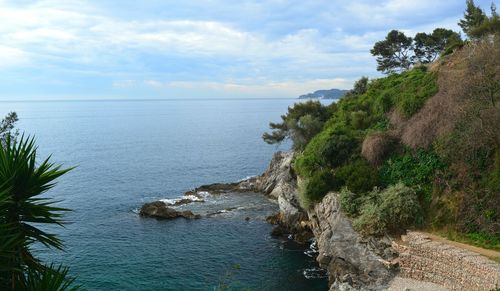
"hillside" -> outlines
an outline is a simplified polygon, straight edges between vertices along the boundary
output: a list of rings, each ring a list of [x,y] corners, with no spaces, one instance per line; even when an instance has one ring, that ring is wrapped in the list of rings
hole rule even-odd
[[[400,232],[407,228],[419,228],[443,233],[455,239],[498,250],[500,245],[500,132],[497,128],[500,123],[500,71],[499,37],[490,37],[480,41],[470,42],[463,47],[427,66],[417,66],[409,71],[370,81],[365,91],[358,94],[351,92],[329,107],[331,115],[321,131],[307,144],[295,161],[294,168],[300,178],[300,203],[306,209],[318,202],[331,190],[341,191],[342,210],[352,218],[356,229],[366,235],[377,235]]]
[[[331,90],[318,90],[312,93],[305,94],[298,97],[300,99],[338,99],[344,96],[349,90],[333,89],[329,89]]]

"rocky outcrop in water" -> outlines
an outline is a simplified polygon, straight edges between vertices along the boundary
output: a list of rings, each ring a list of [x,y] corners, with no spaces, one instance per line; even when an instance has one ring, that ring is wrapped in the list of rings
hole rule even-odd
[[[159,219],[172,219],[176,218],[197,219],[202,217],[194,214],[190,211],[178,211],[174,209],[167,206],[167,204],[161,201],[154,201],[156,202],[147,203],[142,206],[139,213],[142,216],[153,217]]]
[[[297,178],[293,170],[292,165],[294,154],[293,152],[277,152],[274,155],[267,170],[262,175],[257,177],[253,182],[253,186],[255,190],[270,196],[278,201],[280,212],[266,220],[277,227],[272,231],[276,235],[281,234],[286,236],[290,235],[298,242],[306,242],[312,237],[312,233],[307,223],[308,218],[307,213],[300,206],[298,198],[297,182]]]
[[[297,185],[297,178],[292,167],[294,152],[276,152],[273,157],[268,168],[262,175],[234,183],[223,184],[219,183],[201,186],[185,193],[185,197],[194,196],[201,198],[204,192],[208,192],[213,195],[228,193],[255,192],[260,192],[278,201],[280,212],[267,218],[267,222],[276,225],[272,232],[272,236],[290,237],[298,242],[305,243],[315,236],[317,243],[319,264],[328,271],[332,290],[378,289],[383,288],[389,279],[394,276],[389,262],[394,254],[391,248],[391,241],[387,239],[362,238],[352,227],[349,219],[340,212],[340,206],[334,193],[329,194],[312,209],[306,211],[300,206]],[[178,212],[160,201],[145,204],[141,209],[141,215],[163,218],[174,218],[178,217],[195,218],[200,217],[190,212]]]
[[[351,222],[340,210],[340,206],[336,193],[330,193],[312,209],[304,210],[299,203],[297,184],[297,178],[293,171],[292,166],[294,154],[290,152],[278,152],[273,157],[267,170],[253,181],[254,189],[265,193],[279,201],[280,213],[268,218],[268,222],[278,225],[272,232],[277,235],[286,235],[291,234],[294,239],[303,243],[313,236],[316,240],[318,251],[317,260],[320,266],[328,271],[331,290],[378,290],[384,288],[395,274],[392,262],[397,255],[391,247],[391,240],[387,238],[364,238],[353,229]]]
[[[331,192],[325,196],[323,200],[308,211],[310,226],[315,236],[319,253],[317,259],[320,266],[328,270],[329,280],[332,285],[330,290],[353,289],[379,290],[385,287],[395,274],[394,262],[398,255],[391,246],[391,239],[387,237],[379,238],[364,238],[353,229],[351,222],[341,211],[337,193]]]
[[[298,199],[297,183],[297,179],[292,167],[294,152],[279,152],[275,153],[267,169],[262,175],[254,177],[235,183],[217,183],[208,185],[204,185],[185,193],[185,195],[192,195],[196,196],[203,192],[208,192],[212,194],[252,192],[258,192],[263,193],[276,200],[279,204],[280,212],[273,216],[268,218],[268,222],[277,226],[273,231],[273,235],[287,237],[291,235],[293,239],[299,242],[305,243],[312,237],[312,233],[306,222],[308,219],[307,212],[300,207]]]

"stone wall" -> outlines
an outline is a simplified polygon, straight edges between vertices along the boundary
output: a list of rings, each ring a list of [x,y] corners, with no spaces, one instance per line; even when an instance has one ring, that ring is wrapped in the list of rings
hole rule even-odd
[[[452,290],[494,290],[500,286],[500,264],[486,258],[478,254],[443,242],[433,241],[423,233],[415,232],[408,232],[407,236],[403,236],[403,242],[393,244],[396,249],[400,252],[400,276],[409,278],[436,283]]]

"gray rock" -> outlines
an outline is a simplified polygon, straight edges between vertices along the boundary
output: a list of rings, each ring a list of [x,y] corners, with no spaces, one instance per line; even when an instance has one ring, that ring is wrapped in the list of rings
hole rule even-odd
[[[337,193],[329,193],[322,201],[314,206],[308,213],[313,232],[317,242],[318,249],[321,255],[317,259],[321,267],[326,268],[329,274],[329,280],[332,286],[336,286],[334,290],[350,290],[351,286],[354,290],[378,290],[384,288],[394,275],[382,262],[385,259],[377,254],[385,252],[387,240],[383,239],[379,241],[375,238],[364,238],[353,229],[351,222],[341,211]],[[324,257],[330,257],[329,261]],[[376,248],[380,245],[382,249]]]
[[[273,234],[291,233],[294,239],[302,240],[304,242],[311,238],[311,229],[316,239],[319,253],[317,260],[322,268],[327,269],[332,290],[377,290],[385,288],[387,283],[394,277],[394,271],[388,268],[383,262],[391,259],[398,254],[391,248],[391,239],[387,237],[377,238],[364,238],[353,229],[351,222],[341,211],[339,202],[336,193],[330,193],[312,209],[307,211],[301,208],[298,197],[297,178],[293,171],[292,166],[294,154],[290,152],[278,152],[274,156],[267,170],[253,182],[257,190],[265,193],[278,200],[280,210],[279,214],[269,217],[268,221],[279,226],[273,230]]]
[[[159,201],[154,201],[156,202],[147,203],[142,206],[139,213],[141,216],[152,217],[159,219],[172,219],[176,218],[197,219],[202,217],[198,214],[194,214],[190,211],[178,211],[174,209],[169,207],[163,202]]]

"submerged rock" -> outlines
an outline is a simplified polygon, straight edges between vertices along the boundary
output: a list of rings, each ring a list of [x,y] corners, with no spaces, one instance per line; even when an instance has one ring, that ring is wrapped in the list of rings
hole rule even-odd
[[[228,208],[222,209],[206,215],[207,217],[211,217],[227,213],[232,211],[238,208],[236,207],[230,207]]]
[[[194,214],[190,211],[178,211],[172,208],[168,207],[166,203],[159,201],[154,201],[156,202],[147,203],[142,206],[139,213],[141,216],[152,217],[159,219],[169,219],[180,218],[180,217],[188,219],[197,219],[202,217],[198,214]]]

